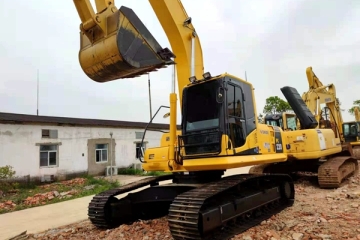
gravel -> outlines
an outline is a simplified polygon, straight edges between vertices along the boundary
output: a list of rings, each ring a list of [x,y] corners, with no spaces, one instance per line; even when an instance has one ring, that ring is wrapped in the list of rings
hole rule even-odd
[[[360,173],[345,182],[340,188],[332,190],[323,189],[319,189],[316,183],[316,178],[307,176],[302,178],[296,182],[296,200],[294,205],[256,226],[243,233],[233,237],[232,240],[306,240],[315,239],[338,240],[342,239],[353,240],[360,240]],[[109,230],[100,230],[95,228],[88,220],[35,234],[30,234],[28,239],[45,239],[58,240],[62,239],[66,240],[71,239],[87,239],[91,240],[100,239],[143,240],[163,240],[172,239],[167,222],[166,217],[149,221],[139,221],[130,225],[123,225],[115,229]]]

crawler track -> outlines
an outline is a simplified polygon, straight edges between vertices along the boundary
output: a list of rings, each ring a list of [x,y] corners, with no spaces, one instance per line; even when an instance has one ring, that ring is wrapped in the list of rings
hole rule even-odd
[[[149,185],[156,184],[160,181],[163,181],[173,179],[173,175],[163,175],[165,176],[152,177],[146,178],[139,181],[128,184],[116,189],[112,189],[107,191],[102,192],[94,197],[91,201],[88,208],[88,214],[89,218],[93,225],[100,228],[113,228],[118,226],[123,223],[133,220],[130,218],[125,218],[121,220],[114,220],[111,215],[111,211],[110,204],[117,201],[115,196]]]
[[[347,156],[342,157],[335,157],[328,160],[319,167],[318,172],[318,181],[321,188],[338,188],[343,181],[350,176],[357,173],[358,169],[359,169],[357,160]]]
[[[288,175],[275,174],[273,175],[238,175],[222,178],[219,180],[203,184],[189,184],[188,190],[184,190],[187,184],[169,184],[175,186],[168,189],[167,193],[172,192],[176,189],[182,189],[177,193],[173,194],[170,206],[168,209],[168,218],[170,230],[174,239],[182,239],[186,240],[195,239],[204,239],[208,240],[213,239],[227,239],[256,225],[287,207],[293,204],[295,192],[292,180]],[[125,223],[129,223],[138,219],[136,215],[128,214],[128,207],[116,206],[120,201],[114,196],[124,193],[149,185],[153,185],[152,190],[160,189],[157,182],[172,179],[172,175],[163,176],[148,178],[124,186],[117,189],[109,190],[96,195],[89,204],[88,216],[92,223],[99,228],[113,228]],[[149,209],[146,205],[141,207],[141,211],[145,211]],[[168,188],[163,187],[161,191]],[[143,192],[148,195],[150,193]]]
[[[358,172],[359,168],[358,164],[358,160],[349,156],[337,156],[329,159],[322,163],[317,168],[314,161],[314,164],[302,163],[301,161],[297,162],[297,165],[293,164],[276,164],[265,164],[254,166],[248,170],[250,174],[277,173],[288,174],[292,174],[292,172],[301,171],[317,172],[318,176],[318,181],[320,188],[338,188],[344,180]]]
[[[230,238],[235,235],[245,231],[284,209],[292,205],[294,200],[294,188],[291,178],[286,175],[263,175],[259,176],[249,175],[238,175],[229,177],[223,179],[189,191],[179,195],[173,202],[170,207],[168,220],[171,233],[174,239],[182,239],[186,240],[201,239],[217,239],[221,240]]]

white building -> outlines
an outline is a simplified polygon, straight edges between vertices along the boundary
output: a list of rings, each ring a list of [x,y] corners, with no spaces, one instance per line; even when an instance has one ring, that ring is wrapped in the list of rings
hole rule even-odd
[[[23,176],[30,175],[30,178],[41,179],[45,177],[54,177],[61,179],[80,174],[87,173],[93,175],[104,175],[106,167],[111,165],[110,158],[113,160],[113,166],[121,167],[127,167],[135,163],[140,163],[137,156],[144,130],[148,123],[73,118],[55,117],[30,115],[6,113],[0,113],[0,166],[10,165],[14,168],[17,176]],[[151,124],[146,133],[144,141],[144,148],[159,146],[162,132],[167,132],[170,127],[166,124]],[[112,132],[112,143],[110,146],[111,140],[110,132]]]

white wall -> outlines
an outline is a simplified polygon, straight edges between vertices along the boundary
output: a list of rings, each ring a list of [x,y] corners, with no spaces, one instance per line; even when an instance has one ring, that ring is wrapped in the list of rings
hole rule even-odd
[[[96,128],[94,127],[79,127],[57,126],[23,125],[0,124],[0,166],[10,165],[13,166],[17,176],[22,176],[30,174],[30,176],[40,176],[46,174],[61,174],[75,172],[87,171],[88,165],[88,148],[87,143],[88,139],[105,138],[110,138],[110,132],[113,132],[113,137],[116,143],[115,152],[115,161],[117,166],[126,167],[133,163],[140,163],[135,157],[136,153],[134,141],[141,141],[141,139],[136,139],[135,132],[143,132],[143,129]],[[59,163],[58,167],[40,167],[39,152],[39,147],[35,143],[50,143],[48,142],[60,143],[58,155]],[[159,146],[162,132],[147,131],[145,141],[148,141],[146,148]],[[41,139],[41,129],[53,129],[58,130],[58,139]]]

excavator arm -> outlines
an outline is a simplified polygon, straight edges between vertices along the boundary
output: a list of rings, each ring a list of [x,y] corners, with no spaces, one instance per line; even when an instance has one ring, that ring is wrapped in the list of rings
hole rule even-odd
[[[149,0],[150,4],[167,36],[172,49],[176,56],[167,48],[162,48],[156,40],[137,16],[132,10],[122,5],[119,9],[115,6],[114,1],[95,0],[97,14],[95,13],[89,0],[73,0],[81,21],[80,28],[80,45],[79,58],[80,64],[83,70],[88,77],[97,82],[106,82],[119,79],[137,77],[144,74],[155,71],[168,65],[176,64],[178,86],[180,97],[180,104],[182,100],[182,90],[189,82],[189,76],[195,76],[199,79],[202,78],[204,68],[203,63],[203,56],[200,42],[190,18],[188,16],[180,0]],[[175,63],[172,58],[176,58]]]
[[[360,122],[360,112],[359,107],[355,106],[354,109],[355,120],[356,122]]]
[[[312,67],[308,67],[306,70],[307,77],[309,86],[309,90],[303,94],[302,98],[309,109],[314,115],[321,128],[333,128],[334,132],[337,137],[342,137],[342,126],[343,120],[341,112],[340,105],[339,101],[336,95],[336,89],[334,84],[323,85],[322,83],[312,70]],[[326,107],[322,109],[320,108],[324,103]]]

